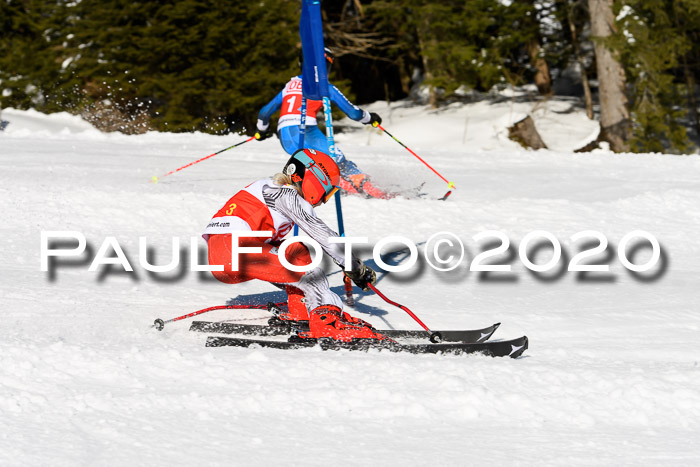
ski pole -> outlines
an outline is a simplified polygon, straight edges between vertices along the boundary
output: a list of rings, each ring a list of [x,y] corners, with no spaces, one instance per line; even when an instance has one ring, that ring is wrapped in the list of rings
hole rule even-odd
[[[160,177],[163,178],[191,166],[210,158],[221,153],[234,148],[250,141],[254,139],[257,139],[255,135],[245,140],[236,144],[204,157],[171,171]],[[157,183],[159,181],[159,177],[153,176],[150,181],[153,183]]]
[[[353,307],[355,306],[355,302],[352,289],[352,283],[351,279],[347,276],[344,276],[344,288],[346,296],[346,302],[348,306]]]
[[[215,310],[226,309],[267,309],[267,305],[221,305],[206,308],[191,313],[167,320],[164,320],[159,318],[155,320],[151,328],[155,327],[158,331],[162,331],[165,325],[165,324],[185,319]],[[281,306],[286,302],[281,302],[274,305]]]
[[[442,335],[438,332],[434,332],[429,329],[411,310],[404,306],[389,299],[377,289],[371,282],[368,286],[378,295],[385,301],[390,304],[395,306],[403,310],[417,322],[429,335],[430,341],[434,343],[438,343],[442,341]]]
[[[408,147],[385,129],[384,129],[380,124],[376,123],[372,125],[377,127],[389,136],[406,149],[439,177],[448,184],[448,192],[442,197],[438,200],[444,200],[449,197],[452,192],[455,188],[454,182],[450,182],[438,172],[424,160]]]

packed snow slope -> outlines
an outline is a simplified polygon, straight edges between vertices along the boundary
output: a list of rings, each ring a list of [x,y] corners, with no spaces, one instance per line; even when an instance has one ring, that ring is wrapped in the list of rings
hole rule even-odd
[[[277,140],[253,141],[151,184],[150,179],[244,139],[240,135],[158,134],[135,136],[101,133],[73,116],[4,109],[2,117],[10,123],[0,135],[1,262],[0,379],[0,465],[486,465],[698,465],[700,461],[700,296],[700,158],[652,154],[572,153],[596,136],[596,128],[571,101],[553,100],[533,108],[533,103],[505,100],[452,106],[435,111],[401,102],[370,106],[384,117],[384,126],[458,186],[448,201],[437,201],[447,186],[386,134],[348,121],[336,140],[343,151],[381,185],[407,189],[422,185],[427,197],[380,200],[344,197],[343,206],[347,235],[368,236],[372,244],[389,235],[403,235],[420,245],[437,232],[453,232],[467,246],[464,260],[453,272],[436,272],[421,259],[408,273],[379,273],[378,289],[413,310],[432,328],[476,328],[502,321],[494,339],[529,335],[531,349],[520,359],[450,356],[204,347],[205,335],[188,332],[188,320],[170,324],[160,333],[149,327],[155,318],[172,318],[207,306],[283,299],[271,285],[256,281],[229,287],[190,270],[188,255],[182,256],[184,267],[168,274],[150,274],[139,264],[139,237],[146,235],[160,265],[170,261],[173,236],[187,252],[190,238],[199,236],[213,214],[242,186],[278,171],[287,158]],[[661,259],[649,272],[633,274],[621,265],[617,252],[622,236],[637,229],[649,232],[661,243]],[[517,250],[522,237],[534,230],[549,231],[562,245],[562,260],[552,271],[536,274],[525,268]],[[87,239],[89,255],[60,259],[50,272],[40,271],[41,231],[80,231]],[[381,328],[419,328],[406,314],[371,294],[360,294],[354,314]],[[470,262],[494,238],[476,241],[471,237],[487,230],[501,230],[510,240],[512,250],[489,261],[513,265],[510,273],[481,274],[469,270]],[[572,242],[571,235],[586,230],[600,231],[609,241],[608,249],[586,261],[610,265],[610,272],[581,274],[565,271],[568,263],[592,238]],[[549,150],[527,151],[507,139],[507,127],[531,110]],[[90,262],[107,236],[115,236],[135,271],[129,274],[114,266],[89,273]],[[647,241],[627,251],[632,263],[643,264],[653,256]],[[533,262],[544,265],[553,254],[547,246],[531,251]],[[337,225],[332,204],[317,210],[333,226]],[[329,264],[329,282],[340,293],[340,274]],[[203,319],[229,319],[233,313],[214,311]],[[236,315],[260,324],[260,312]],[[359,255],[376,267],[368,248]]]

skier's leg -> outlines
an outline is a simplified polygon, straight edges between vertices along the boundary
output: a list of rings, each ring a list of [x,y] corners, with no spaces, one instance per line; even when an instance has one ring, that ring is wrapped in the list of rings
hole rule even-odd
[[[330,154],[330,151],[327,138],[316,125],[306,126],[304,143],[304,147],[320,151],[330,156],[336,158]]]
[[[223,282],[233,284],[256,279],[278,284],[283,284],[290,295],[290,311],[293,306],[295,312],[299,312],[299,306],[304,305],[312,311],[309,315],[309,332],[299,335],[308,338],[327,337],[346,341],[355,338],[365,338],[380,339],[384,338],[369,327],[347,321],[342,310],[342,302],[339,296],[331,291],[324,271],[318,267],[306,272],[289,271],[280,263],[277,248],[272,245],[254,239],[239,239],[239,246],[258,247],[262,248],[262,253],[240,255],[239,260],[239,271],[234,271],[231,264],[232,238],[230,234],[210,235],[208,240],[210,264],[224,265],[224,270],[211,272],[217,279]],[[310,264],[311,258],[308,250],[302,243],[295,243],[287,249],[285,256],[290,263],[298,266]],[[301,295],[296,291],[302,291],[306,303],[301,302]]]
[[[351,194],[357,194],[364,193],[371,197],[382,198],[388,198],[388,195],[371,184],[366,174],[361,171],[354,162],[347,159],[342,151],[336,146],[334,155],[332,156],[339,167],[341,172],[341,179],[339,185],[341,189]],[[329,148],[327,139],[317,126],[312,126],[307,128],[304,146],[313,149],[329,154]]]
[[[352,194],[358,193],[363,193],[371,197],[383,199],[388,199],[390,196],[385,192],[373,185],[368,175],[361,171],[357,165],[346,157],[342,151],[336,145],[334,159],[341,171],[341,177],[340,188]],[[312,147],[328,154],[328,145],[325,137],[317,127],[313,127],[313,130],[309,132],[309,143],[315,145],[306,147]]]
[[[283,320],[292,321],[308,321],[309,317],[305,302],[304,293],[299,289],[293,286],[284,286],[288,296],[288,309],[286,313],[280,313],[279,318]]]
[[[370,197],[374,198],[383,199],[390,199],[392,195],[376,187],[369,178],[366,174],[362,174],[355,177],[353,183],[364,193]]]
[[[360,195],[361,194],[352,184],[352,183],[342,178],[341,178],[338,185],[340,189],[350,194]]]
[[[287,270],[279,261],[277,248],[272,245],[256,239],[239,238],[239,247],[256,247],[261,248],[262,252],[257,254],[240,254],[238,260],[238,268],[234,271],[232,267],[232,236],[228,234],[210,235],[208,240],[209,254],[209,264],[216,265],[223,265],[224,271],[213,271],[212,273],[217,280],[225,283],[234,284],[255,279],[263,280],[269,282],[283,284],[290,284],[299,281],[305,273]],[[286,251],[286,258],[291,264],[298,265],[310,264],[311,259],[307,249],[301,243],[295,243]]]
[[[239,247],[261,247],[262,253],[244,254],[239,256],[238,271],[232,269],[232,236],[228,234],[210,235],[208,240],[209,254],[209,265],[224,265],[224,271],[212,271],[215,278],[224,283],[234,284],[256,279],[283,285],[289,296],[288,304],[289,314],[280,318],[293,320],[308,319],[306,308],[310,309],[326,304],[342,307],[342,302],[339,296],[331,291],[324,272],[318,267],[306,272],[291,271],[284,267],[279,260],[277,247],[259,240],[243,238],[239,239]],[[287,248],[285,256],[288,262],[296,266],[304,266],[311,263],[312,259],[306,246],[297,242]],[[300,299],[305,298],[305,303]]]
[[[299,130],[297,126],[287,126],[289,127],[284,127],[278,130],[278,134],[283,148],[287,153],[291,155],[299,149]]]
[[[315,149],[330,155],[328,141],[326,137],[316,125],[308,128],[305,137],[305,147]],[[348,160],[340,148],[336,145],[335,152],[332,156],[334,160],[338,165],[341,171],[341,176],[346,178],[353,175],[362,174],[362,172],[353,161]]]
[[[340,187],[350,193],[356,194],[363,193],[362,186],[366,178],[366,176],[357,166],[354,162],[347,159],[343,154],[342,159],[344,159],[338,164],[341,172],[341,178]]]
[[[361,171],[352,161],[346,160],[344,165],[340,166],[342,179],[346,185],[351,185],[357,192],[366,194],[370,197],[382,199],[389,199],[391,195],[376,187],[371,181],[370,177]],[[341,188],[344,188],[343,184],[341,182]],[[346,187],[346,191],[349,191]]]
[[[295,282],[283,284],[288,294],[288,312],[279,315],[280,319],[297,321],[310,319],[306,311],[329,306],[337,308],[343,321],[349,324],[372,327],[371,325],[342,311],[342,301],[338,295],[331,291],[325,272],[318,267],[304,273],[297,273],[302,276]],[[301,243],[294,243],[287,250],[285,256],[290,263],[300,267],[310,264],[312,260],[308,249]],[[256,276],[255,278],[273,282],[270,278],[274,274],[278,274],[277,270],[281,265],[266,265],[263,270],[251,269],[247,274]]]
[[[317,126],[307,127],[307,132],[305,136],[305,146],[322,152],[329,155],[330,153],[327,139],[323,133],[319,130]],[[339,167],[341,171],[341,178],[339,184],[339,188],[350,194],[360,194],[351,181],[346,178],[345,173],[344,166],[347,162],[344,155],[336,145],[335,154],[332,156]]]
[[[364,192],[360,187],[365,176],[353,161],[347,159],[340,149],[336,148],[338,156],[336,160],[341,172],[341,179],[339,185],[340,188],[351,194],[360,194]]]
[[[342,156],[342,160],[338,164],[342,175],[347,177],[363,173],[357,166],[354,162],[346,158],[343,153],[339,151]]]

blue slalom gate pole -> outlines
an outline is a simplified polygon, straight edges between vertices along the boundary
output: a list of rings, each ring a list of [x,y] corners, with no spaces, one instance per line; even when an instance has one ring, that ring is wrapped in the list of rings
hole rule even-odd
[[[336,150],[333,135],[330,95],[324,48],[321,7],[321,0],[302,0],[302,7],[299,27],[303,58],[302,75],[302,93],[304,97],[316,100],[322,99],[326,128],[326,135],[328,142],[330,156],[335,159]],[[342,237],[345,233],[340,195],[336,191],[335,199],[339,233]],[[352,295],[352,284],[346,275],[344,281],[348,304],[353,305],[354,301]],[[302,124],[305,124],[305,109],[303,107]]]
[[[304,148],[305,133],[306,121],[307,108],[306,103],[306,98],[302,92],[301,111],[301,120],[299,130],[299,148]],[[298,237],[299,230],[298,226],[295,224],[294,226],[293,235]]]
[[[324,96],[322,100],[326,127],[326,136],[328,143],[330,155],[334,160],[335,158],[336,150],[334,140],[331,111],[331,103],[328,97]],[[335,202],[339,233],[341,237],[345,235],[340,193],[338,191],[335,195]]]

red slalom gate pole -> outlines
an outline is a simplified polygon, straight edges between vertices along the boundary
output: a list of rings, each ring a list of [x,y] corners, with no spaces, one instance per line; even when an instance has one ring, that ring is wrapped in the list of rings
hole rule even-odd
[[[222,305],[205,308],[191,313],[167,320],[163,320],[159,318],[154,321],[154,323],[151,327],[155,327],[158,331],[162,331],[165,325],[165,324],[193,317],[211,311],[225,309],[266,309],[267,305]],[[281,302],[274,305],[279,306],[286,302]]]
[[[403,310],[417,322],[430,336],[430,342],[437,343],[441,342],[442,338],[441,334],[438,332],[434,332],[429,329],[411,310],[404,306],[398,303],[393,301],[388,298],[382,293],[372,284],[368,284],[369,287],[386,302]]]
[[[450,182],[419,156],[412,150],[385,129],[379,124],[374,125],[375,126],[382,130],[385,133],[406,149],[414,156],[425,165],[439,177],[448,184],[448,192],[442,197],[438,199],[442,200],[447,199],[455,188],[454,182]]]
[[[253,136],[245,140],[236,144],[204,157],[171,171],[160,177],[161,179],[165,177],[189,167],[210,158],[215,156],[221,153],[246,143],[257,138]],[[150,181],[153,183],[157,183],[159,181],[159,177],[153,176]]]

